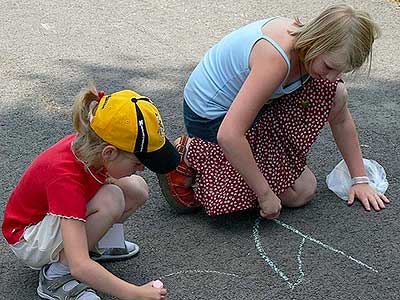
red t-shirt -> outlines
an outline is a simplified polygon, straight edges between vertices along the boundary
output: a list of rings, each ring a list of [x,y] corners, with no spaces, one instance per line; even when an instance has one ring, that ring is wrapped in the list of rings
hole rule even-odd
[[[85,170],[84,164],[76,159],[71,149],[71,144],[75,137],[75,133],[64,138],[57,143],[40,154],[31,164],[22,176],[10,197],[6,208],[2,228],[3,234],[9,244],[14,244],[18,242],[23,234],[26,227],[39,222],[43,219],[46,214],[52,214],[68,218],[72,218],[84,221],[86,220],[86,206],[102,185],[94,179],[92,175]],[[92,171],[93,174],[102,182],[104,183],[105,177]]]

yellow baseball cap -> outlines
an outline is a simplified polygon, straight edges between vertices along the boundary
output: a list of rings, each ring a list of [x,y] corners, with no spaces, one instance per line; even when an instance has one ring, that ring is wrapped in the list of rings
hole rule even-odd
[[[135,154],[140,161],[148,168],[152,171],[158,173],[167,173],[176,168],[180,160],[180,156],[176,149],[166,138],[164,126],[159,112],[151,100],[131,90],[124,90],[108,95],[104,95],[100,100],[95,114],[91,117],[90,126],[100,138],[119,149]]]

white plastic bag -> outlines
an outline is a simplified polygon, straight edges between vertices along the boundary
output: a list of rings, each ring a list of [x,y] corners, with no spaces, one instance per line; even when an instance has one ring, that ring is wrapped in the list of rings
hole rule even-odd
[[[328,188],[334,192],[338,196],[342,199],[348,201],[348,195],[351,185],[351,177],[348,170],[347,166],[344,160],[341,160],[335,168],[326,176],[326,181]],[[363,159],[365,170],[370,181],[369,185],[379,192],[384,194],[388,187],[388,182],[386,178],[386,174],[384,168],[380,164],[373,160]]]

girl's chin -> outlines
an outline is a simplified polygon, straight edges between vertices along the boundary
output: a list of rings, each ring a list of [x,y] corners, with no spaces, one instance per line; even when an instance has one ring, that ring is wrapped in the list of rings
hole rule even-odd
[[[314,79],[324,79],[319,75],[310,73],[309,75]]]

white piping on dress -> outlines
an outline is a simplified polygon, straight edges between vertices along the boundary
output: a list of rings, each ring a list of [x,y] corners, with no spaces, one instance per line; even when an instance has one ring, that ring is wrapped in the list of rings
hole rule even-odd
[[[85,222],[87,221],[84,219],[79,218],[72,216],[68,216],[60,215],[48,212],[47,215],[52,215],[58,217],[69,219],[73,219]]]

